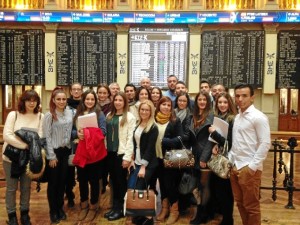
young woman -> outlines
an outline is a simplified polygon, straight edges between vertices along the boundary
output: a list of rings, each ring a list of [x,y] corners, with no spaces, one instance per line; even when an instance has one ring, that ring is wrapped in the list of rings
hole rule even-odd
[[[14,132],[24,127],[36,129],[40,137],[42,136],[42,130],[43,114],[39,113],[40,105],[40,98],[35,90],[26,90],[19,99],[18,104],[18,110],[10,112],[6,120],[3,132],[3,136],[4,142],[2,153],[4,152],[7,145],[9,144],[21,150],[28,151],[28,146],[15,135]],[[6,208],[8,215],[9,220],[8,223],[10,225],[17,225],[18,223],[16,212],[16,197],[19,184],[20,186],[20,200],[21,222],[22,225],[31,225],[29,214],[30,199],[31,187],[31,180],[26,174],[25,169],[20,173],[18,177],[11,177],[11,173],[12,165],[11,161],[4,155],[2,155],[3,161],[3,167],[5,172],[6,186],[7,186],[5,198]]]
[[[108,154],[107,159],[108,164],[108,168],[113,189],[113,204],[112,208],[109,212],[105,213],[104,217],[110,221],[117,220],[123,217],[123,210],[124,198],[127,188],[127,170],[131,163],[133,155],[133,135],[136,123],[136,119],[128,110],[128,101],[126,96],[123,92],[119,92],[114,96],[113,101],[112,108],[111,112],[107,116],[107,134],[106,138]]]
[[[212,174],[212,178],[213,182],[212,187],[214,189],[213,193],[215,193],[217,202],[220,207],[223,217],[221,225],[233,225],[233,211],[234,201],[230,181],[229,179],[224,179],[220,178],[214,174]],[[231,97],[228,93],[222,93],[217,96],[216,100],[215,111],[215,116],[216,116],[224,120],[229,123],[227,140],[228,144],[228,150],[232,149],[231,148],[232,142],[232,130],[234,118],[237,113],[236,107]],[[218,147],[223,147],[225,143],[226,139],[218,133],[215,126],[209,127],[209,132],[211,136],[214,140],[218,142]],[[217,151],[213,151],[213,154],[217,154]]]
[[[99,182],[102,174],[103,166],[102,158],[100,154],[102,155],[104,150],[106,155],[106,150],[104,146],[104,137],[106,134],[106,119],[97,102],[97,97],[96,93],[92,90],[86,90],[82,95],[82,99],[78,107],[74,118],[74,122],[75,126],[73,126],[72,135],[74,139],[79,139],[79,142],[89,138],[89,148],[93,147],[98,154],[91,159],[89,157],[87,148],[82,147],[83,154],[79,155],[79,149],[82,145],[79,143],[76,151],[74,161],[82,159],[80,157],[87,157],[87,161],[86,161],[84,166],[77,166],[77,171],[79,184],[80,198],[81,211],[78,218],[79,221],[89,222],[93,220],[96,216],[99,208],[99,197],[100,187]],[[98,128],[92,130],[93,132],[86,133],[82,127],[78,127],[78,117],[87,114],[92,113],[95,112],[97,116],[98,120]],[[90,191],[90,200],[89,197],[89,189]],[[87,133],[89,136],[85,137]]]
[[[153,87],[151,91],[151,99],[155,107],[156,107],[160,99],[161,99],[163,95],[161,89],[158,87]]]
[[[179,118],[177,118],[173,109],[171,98],[164,96],[159,100],[155,113],[155,117],[159,131],[159,135],[156,144],[156,154],[159,159],[159,166],[157,170],[157,173],[160,185],[162,205],[162,209],[160,213],[157,217],[157,220],[162,221],[170,214],[166,223],[167,224],[173,224],[177,221],[179,217],[178,204],[178,199],[179,195],[178,188],[181,177],[181,173],[179,169],[165,169],[163,163],[163,157],[167,150],[183,148],[180,140],[183,134],[181,122]]]
[[[66,215],[63,209],[64,201],[64,194],[68,165],[68,157],[71,151],[70,148],[71,135],[73,120],[73,113],[71,109],[66,108],[67,102],[67,96],[65,91],[60,87],[56,87],[52,92],[49,104],[50,111],[45,114],[43,125],[44,136],[47,142],[47,158],[49,162],[48,181],[47,194],[50,212],[50,219],[52,223],[59,223],[60,220],[66,220]]]
[[[210,99],[209,94],[201,90],[196,96],[195,100],[195,104],[194,108],[193,115],[190,126],[190,141],[192,146],[192,150],[195,158],[195,170],[194,174],[199,177],[200,181],[200,187],[201,203],[197,207],[197,213],[195,218],[189,222],[191,224],[195,224],[206,223],[209,217],[208,205],[210,198],[210,192],[209,188],[210,182],[210,175],[211,173],[207,167],[206,163],[210,158],[212,150],[213,143],[208,140],[209,134],[209,128],[213,122],[214,115],[210,110]]]
[[[128,188],[135,188],[139,190],[147,189],[146,185],[150,184],[150,181],[158,164],[156,156],[155,145],[158,135],[158,129],[155,123],[154,115],[155,113],[155,109],[153,104],[150,100],[146,100],[141,103],[138,110],[139,114],[139,123],[136,128],[134,132],[134,160],[131,165],[133,170],[130,175],[128,182]],[[135,217],[132,222],[136,224],[153,225],[154,222],[152,218]]]
[[[130,107],[130,112],[135,116],[137,121],[138,121],[139,116],[138,114],[138,110],[140,103],[146,100],[150,100],[150,94],[149,90],[144,87],[141,87],[137,89],[135,100],[136,100],[135,107]]]
[[[98,85],[97,89],[98,101],[102,111],[103,112],[105,116],[110,112],[111,108],[111,102],[110,97],[111,95],[109,87],[105,84],[102,84]]]

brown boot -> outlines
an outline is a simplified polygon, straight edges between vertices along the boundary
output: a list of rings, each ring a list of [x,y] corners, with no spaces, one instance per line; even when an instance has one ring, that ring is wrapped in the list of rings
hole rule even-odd
[[[81,210],[78,216],[78,220],[81,221],[85,219],[88,213],[89,209],[88,201],[85,201],[80,203],[81,209]]]
[[[165,198],[164,200],[163,198],[162,204],[162,208],[160,213],[159,214],[158,216],[157,214],[156,220],[160,221],[164,221],[165,219],[169,214],[169,203],[167,198]]]
[[[170,225],[176,223],[177,219],[178,221],[179,216],[178,205],[178,200],[177,202],[173,203],[170,209],[170,214],[166,222],[166,225]]]
[[[97,215],[99,208],[99,204],[97,203],[93,205],[90,205],[87,215],[84,220],[84,222],[90,222],[94,220]]]

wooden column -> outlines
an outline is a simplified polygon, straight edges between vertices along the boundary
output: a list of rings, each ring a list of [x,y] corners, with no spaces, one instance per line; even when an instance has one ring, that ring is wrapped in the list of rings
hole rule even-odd
[[[57,81],[56,60],[56,53],[57,55],[56,48],[56,32],[58,25],[57,23],[46,23],[44,24],[46,29],[45,34],[45,90],[52,90],[55,86],[56,88]]]
[[[117,83],[120,85],[121,91],[128,82],[128,37],[129,25],[116,25],[117,29],[117,54],[116,52],[117,58]]]
[[[188,62],[189,60],[188,69],[188,85],[189,93],[194,94],[199,92],[200,74],[200,55],[201,39],[202,25],[189,25],[190,32],[190,36]]]

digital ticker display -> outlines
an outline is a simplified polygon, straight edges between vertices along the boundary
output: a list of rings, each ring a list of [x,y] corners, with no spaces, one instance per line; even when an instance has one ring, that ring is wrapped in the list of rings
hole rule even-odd
[[[268,22],[287,23],[296,23],[300,22],[300,12],[292,11],[261,11],[253,12],[249,11],[245,12],[178,12],[164,12],[166,13],[158,12],[113,12],[109,11],[105,12],[69,11],[68,12],[62,11],[0,11],[0,22],[10,21],[21,22],[34,22],[38,21],[43,22],[61,22],[84,23],[125,23],[148,24],[156,23],[157,24],[161,23],[174,24],[202,24],[225,23],[264,23]]]

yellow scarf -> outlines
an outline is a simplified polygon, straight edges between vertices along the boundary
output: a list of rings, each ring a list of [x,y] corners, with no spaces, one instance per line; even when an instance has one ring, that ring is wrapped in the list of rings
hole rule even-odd
[[[165,124],[165,123],[169,122],[171,114],[172,113],[164,114],[160,112],[158,112],[156,116],[156,121],[161,124]]]

